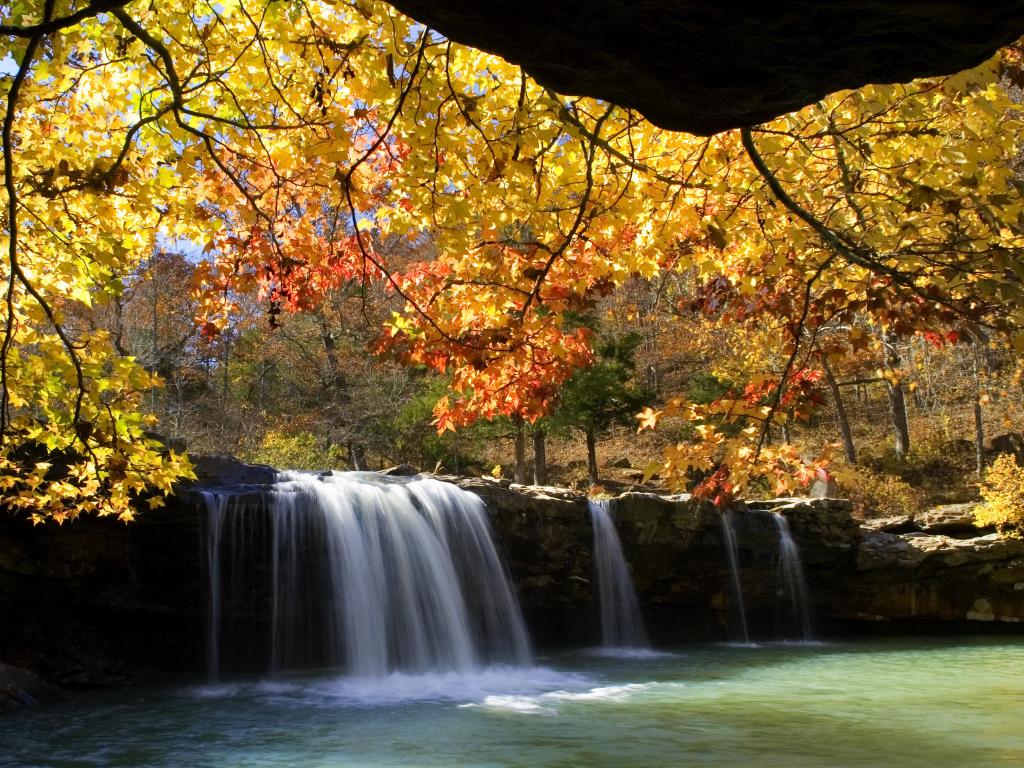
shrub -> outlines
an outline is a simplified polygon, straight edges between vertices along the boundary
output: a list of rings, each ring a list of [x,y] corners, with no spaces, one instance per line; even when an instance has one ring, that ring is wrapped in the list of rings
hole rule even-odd
[[[882,517],[892,515],[903,515],[912,516],[924,511],[927,504],[923,494],[896,475],[878,472],[863,466],[843,466],[836,469],[833,474],[841,489],[853,504],[854,514],[861,518]]]
[[[1018,465],[1014,457],[1008,454],[1002,454],[997,457],[986,473],[980,489],[984,501],[976,510],[976,519],[979,525],[993,525],[1003,528],[1021,528],[1024,524],[1024,468]]]
[[[864,468],[879,476],[893,476],[907,484],[925,497],[930,504],[942,504],[972,501],[977,498],[977,485],[974,473],[975,461],[973,444],[969,441],[943,440],[927,436],[923,436],[915,442],[909,456],[898,458],[891,446],[883,444],[865,445],[859,452],[860,463],[857,470]]]
[[[318,442],[315,436],[307,431],[290,434],[274,430],[270,430],[265,434],[260,446],[246,458],[257,463],[264,463],[279,469],[332,469],[344,467],[347,463],[343,449],[336,445],[330,445],[325,449]]]

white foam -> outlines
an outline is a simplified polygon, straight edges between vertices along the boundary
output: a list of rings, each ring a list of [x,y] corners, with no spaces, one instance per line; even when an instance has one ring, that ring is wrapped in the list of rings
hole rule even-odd
[[[445,672],[418,674],[396,673],[376,678],[345,677],[330,681],[321,681],[311,685],[311,690],[349,703],[377,705],[419,701],[468,701],[479,700],[491,695],[515,695],[528,694],[558,686],[581,687],[592,683],[589,679],[579,674],[562,672],[543,667],[516,667],[497,665],[469,673]]]
[[[645,683],[633,683],[615,686],[606,686],[593,688],[587,691],[574,693],[565,691],[558,691],[542,694],[542,697],[555,700],[576,701],[597,701],[601,700],[612,701],[623,701],[638,692],[649,689],[657,685],[654,681]]]
[[[418,702],[467,702],[480,701],[492,696],[525,696],[552,689],[585,689],[595,683],[592,679],[577,673],[563,672],[544,667],[521,667],[495,665],[470,672],[436,672],[417,674],[397,672],[379,677],[325,677],[210,686],[190,689],[190,693],[198,698],[227,698],[245,694],[269,698],[284,698],[314,705],[337,706],[385,706]]]
[[[556,714],[559,702],[623,702],[640,692],[653,688],[658,683],[648,682],[646,683],[635,683],[613,686],[601,686],[582,691],[555,690],[534,696],[512,695],[493,695],[485,697],[481,703],[462,704],[462,708],[481,707],[522,713],[543,714]]]

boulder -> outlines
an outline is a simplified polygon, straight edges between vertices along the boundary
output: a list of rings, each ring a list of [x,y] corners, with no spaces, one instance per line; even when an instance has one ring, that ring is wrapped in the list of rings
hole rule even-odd
[[[816,498],[841,498],[841,493],[839,487],[835,480],[830,477],[824,480],[820,479],[816,479],[812,482],[810,490],[810,496]]]
[[[990,444],[991,452],[997,454],[1008,454],[1014,456],[1019,462],[1024,459],[1024,435],[1018,432],[1010,432],[994,437]]]
[[[404,463],[402,464],[381,470],[380,473],[384,475],[400,477],[411,477],[420,473],[419,469],[408,463]]]
[[[883,517],[870,518],[862,522],[861,525],[864,530],[870,532],[893,533],[909,533],[917,530],[914,515],[892,515]]]
[[[40,677],[27,669],[0,663],[0,712],[25,707],[49,703],[59,700],[64,695],[62,691],[46,682]]]
[[[961,503],[944,505],[932,508],[916,516],[914,522],[919,529],[926,533],[956,534],[961,533],[977,533],[975,511],[977,505],[973,503]]]
[[[196,484],[202,486],[253,485],[263,485],[273,483],[278,474],[277,470],[267,465],[248,464],[230,456],[214,454],[215,455],[198,455],[190,456],[197,477]]]
[[[968,539],[957,539],[946,536],[920,533],[903,535],[884,533],[870,533],[865,536],[858,551],[857,566],[860,571],[875,570],[896,571],[916,569],[926,566],[930,569],[955,568],[966,565],[976,565],[998,560],[1009,560],[1024,555],[1024,541],[994,534]]]

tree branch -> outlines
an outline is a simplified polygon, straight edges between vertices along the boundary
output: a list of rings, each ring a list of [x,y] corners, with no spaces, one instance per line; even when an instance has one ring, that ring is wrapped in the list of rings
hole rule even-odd
[[[105,12],[110,12],[127,4],[131,0],[96,0],[68,16],[55,19],[48,18],[52,13],[52,3],[49,14],[44,13],[44,21],[38,24],[26,26],[0,25],[0,35],[9,35],[38,41],[42,37],[75,25],[86,19]]]

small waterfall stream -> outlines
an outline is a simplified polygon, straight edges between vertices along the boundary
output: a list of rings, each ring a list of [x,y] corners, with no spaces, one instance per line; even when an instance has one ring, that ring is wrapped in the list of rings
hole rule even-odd
[[[633,583],[624,557],[612,514],[612,501],[604,499],[588,499],[588,505],[594,530],[594,556],[599,591],[603,647],[608,648],[633,649],[645,649],[649,647]]]
[[[739,632],[738,640],[745,644],[750,644],[750,637],[743,591],[739,568],[739,550],[736,530],[735,513],[730,509],[725,509],[720,516],[720,521],[724,543],[731,574],[731,582]]]
[[[776,637],[807,641],[813,638],[806,582],[798,547],[793,537],[788,520],[782,513],[772,510],[766,512],[749,510],[744,515],[745,532],[754,537],[755,556],[760,557],[762,562],[769,556],[775,565],[774,606]],[[723,543],[728,563],[736,617],[734,639],[745,644],[751,643],[750,623],[741,575],[739,549],[739,518],[733,510],[725,509],[720,516]],[[765,535],[775,529],[775,552],[766,551]],[[755,605],[754,619],[764,615],[764,610]]]
[[[208,675],[211,680],[218,680],[220,668],[219,647],[219,629],[221,621],[221,589],[222,583],[220,549],[224,519],[229,497],[205,491],[201,493],[206,511],[205,536],[205,551],[209,588],[207,647],[207,657]]]
[[[791,627],[799,632],[800,639],[805,641],[813,639],[806,584],[798,547],[793,538],[789,523],[785,516],[777,512],[772,512],[779,535],[778,578],[778,590],[781,597],[788,598],[788,617]]]
[[[381,677],[392,672],[471,671],[490,661],[526,666],[531,660],[530,642],[516,597],[494,544],[484,504],[477,496],[437,480],[390,478],[371,473],[306,474],[284,472],[263,498],[262,509],[232,501],[232,491],[203,491],[207,515],[206,548],[210,593],[208,661],[211,678],[217,679],[225,667],[226,629],[228,585],[241,582],[240,595],[269,591],[269,619],[251,621],[253,636],[237,646],[264,649],[265,669],[274,672],[309,666],[344,667],[352,677]],[[258,530],[269,515],[269,532]],[[262,606],[238,611],[257,614]]]

